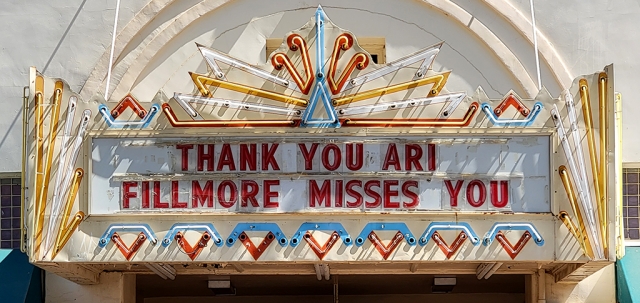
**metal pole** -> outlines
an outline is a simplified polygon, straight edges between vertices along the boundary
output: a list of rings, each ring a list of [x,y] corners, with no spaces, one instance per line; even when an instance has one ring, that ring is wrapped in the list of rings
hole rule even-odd
[[[112,42],[111,47],[109,64],[108,66],[107,81],[105,89],[105,93],[104,95],[106,100],[108,101],[108,97],[110,85],[110,81],[113,62],[114,51],[117,26],[120,3],[120,0],[116,0],[116,8],[115,13],[113,30],[112,37]]]
[[[535,52],[536,69],[537,73],[537,77],[538,89],[542,89],[540,70],[539,56],[537,40],[537,30],[535,21],[535,17],[533,0],[530,0],[531,19],[532,21],[533,40]]]

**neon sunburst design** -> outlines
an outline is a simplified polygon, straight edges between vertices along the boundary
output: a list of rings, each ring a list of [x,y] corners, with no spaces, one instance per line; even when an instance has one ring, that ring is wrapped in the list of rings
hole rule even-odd
[[[440,49],[442,43],[424,49],[408,56],[381,66],[373,64],[371,56],[360,48],[352,34],[343,30],[335,38],[332,49],[327,49],[325,42],[325,29],[330,23],[332,31],[335,27],[327,17],[321,6],[317,8],[313,20],[299,31],[289,34],[280,49],[272,54],[267,65],[260,67],[250,65],[221,52],[198,45],[199,49],[212,72],[211,76],[191,73],[191,78],[201,95],[175,94],[174,99],[192,119],[181,121],[167,102],[161,108],[173,127],[214,127],[219,126],[252,127],[265,126],[288,127],[311,127],[334,128],[345,126],[416,126],[437,127],[446,126],[463,127],[469,125],[471,120],[480,110],[480,104],[473,102],[461,118],[448,119],[466,97],[465,93],[440,94],[451,72],[430,75],[426,75]],[[283,115],[288,118],[280,120],[204,119],[192,104],[201,104]],[[358,118],[371,113],[413,107],[419,107],[438,103],[447,105],[443,113],[438,118],[422,119],[376,119]],[[273,91],[229,81],[220,63],[261,78],[283,88],[285,92]],[[383,102],[373,105],[349,106],[354,103],[408,90],[427,85],[432,85],[426,97]],[[363,85],[404,68],[419,65],[411,81],[359,91]],[[213,97],[216,89],[228,90],[252,96],[279,102],[280,106],[254,102],[233,100],[229,98]],[[342,55],[351,49],[356,53],[346,57],[350,60],[340,71],[338,66]],[[288,76],[280,76],[280,71],[286,71]],[[331,50],[329,58],[325,58],[325,52]],[[352,94],[344,93],[355,89],[359,90]],[[315,47],[315,55],[309,52]],[[308,33],[301,36],[306,28]]]

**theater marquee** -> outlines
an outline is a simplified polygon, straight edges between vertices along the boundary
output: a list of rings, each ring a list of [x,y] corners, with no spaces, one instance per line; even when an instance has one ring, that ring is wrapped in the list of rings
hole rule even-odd
[[[99,214],[143,211],[258,212],[355,211],[446,211],[549,212],[549,136],[534,136],[524,138],[492,138],[420,139],[416,138],[355,140],[343,137],[311,140],[270,138],[246,138],[241,141],[231,138],[219,138],[204,144],[173,139],[94,139],[92,152],[91,203],[92,213]]]
[[[614,127],[600,127],[613,121],[613,83],[610,66],[605,71],[578,78],[562,96],[553,99],[544,88],[534,99],[522,99],[513,91],[493,101],[480,88],[471,94],[448,91],[446,84],[451,71],[437,72],[430,68],[443,44],[434,45],[384,65],[376,64],[351,33],[334,25],[320,7],[305,26],[288,34],[266,62],[255,66],[201,45],[194,45],[207,69],[181,75],[193,83],[176,92],[158,92],[153,99],[138,100],[131,93],[117,97],[120,102],[108,102],[99,94],[85,101],[61,80],[48,78],[32,69],[29,101],[25,114],[27,135],[25,172],[28,245],[30,260],[43,267],[71,263],[128,270],[139,264],[182,264],[187,272],[192,264],[251,263],[257,261],[281,263],[425,262],[445,261],[516,262],[536,271],[540,266],[614,259],[614,168]]]

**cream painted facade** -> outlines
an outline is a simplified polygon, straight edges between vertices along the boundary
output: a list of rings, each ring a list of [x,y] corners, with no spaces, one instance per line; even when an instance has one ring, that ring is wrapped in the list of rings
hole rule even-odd
[[[130,92],[143,102],[151,101],[160,89],[170,95],[175,91],[186,92],[194,90],[187,71],[206,73],[207,67],[193,42],[200,43],[252,64],[264,64],[268,55],[265,49],[268,39],[282,39],[289,32],[306,23],[320,4],[335,25],[350,31],[357,37],[384,37],[387,63],[441,41],[445,42],[432,67],[434,72],[452,70],[445,87],[448,91],[473,93],[479,85],[490,99],[500,99],[512,90],[524,99],[535,98],[538,92],[528,1],[487,0],[483,1],[286,1],[272,3],[264,1],[125,1],[121,4],[115,41],[114,61],[107,101],[117,102]],[[34,66],[46,76],[63,79],[84,100],[91,100],[96,93],[104,94],[107,80],[115,1],[65,3],[9,4],[3,15],[5,41],[15,41],[2,49],[0,90],[6,98],[3,104],[10,115],[0,125],[6,132],[0,142],[0,170],[4,173],[19,172],[21,159],[21,109],[22,87],[29,85],[29,66]],[[601,70],[606,64],[614,63],[615,91],[622,93],[626,100],[632,96],[638,62],[635,58],[636,33],[619,29],[637,27],[638,4],[634,2],[613,3],[535,2],[542,84],[554,98],[570,87],[574,78]],[[553,273],[528,275],[526,301],[534,302],[615,302],[613,265],[609,265],[578,283],[555,283]],[[47,302],[64,302],[79,298],[109,302],[133,302],[135,278],[117,273],[100,273],[100,284],[92,286],[77,285],[51,274],[47,274]],[[623,119],[622,162],[640,162],[637,145],[640,141],[633,138],[633,119]],[[622,102],[623,117],[633,116],[638,109],[630,102]],[[84,268],[77,268],[84,275],[99,275]]]

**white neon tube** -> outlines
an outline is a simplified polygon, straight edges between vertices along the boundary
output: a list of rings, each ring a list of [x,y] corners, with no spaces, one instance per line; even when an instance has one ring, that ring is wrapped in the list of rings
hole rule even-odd
[[[52,199],[52,205],[51,214],[49,221],[48,232],[45,239],[45,251],[44,255],[46,256],[49,250],[54,231],[58,225],[61,208],[62,198],[60,194],[63,184],[61,183],[62,179],[62,176],[68,155],[68,144],[74,119],[75,112],[77,105],[77,97],[73,96],[69,98],[69,100],[62,140],[58,162],[58,169],[56,173],[54,193]]]
[[[539,242],[543,240],[542,236],[538,233],[537,229],[530,223],[497,223],[499,224],[494,224],[493,228],[489,231],[488,236],[489,234],[492,238],[497,233],[498,229],[500,229],[506,227],[506,228],[521,227],[527,228],[528,232],[529,230],[535,238],[536,242]]]
[[[61,190],[64,190],[61,192],[60,201],[68,192],[70,187],[70,183],[72,178],[74,174],[74,170],[73,168],[77,160],[78,155],[87,129],[91,114],[91,110],[83,110],[83,114],[81,119],[80,126],[74,140],[72,148],[71,157],[69,161],[67,162],[66,173],[62,183]]]
[[[578,174],[575,160],[571,151],[568,140],[557,106],[554,105],[554,107],[551,111],[552,118],[554,122],[567,160],[572,177],[577,188],[581,203],[583,207],[582,211],[587,219],[588,227],[590,233],[592,237],[591,241],[595,247],[594,250],[598,259],[604,258],[600,243],[599,230],[597,227],[597,223],[594,214],[594,210],[590,196],[586,194],[586,185],[577,178]],[[579,161],[584,161],[581,157]]]
[[[295,81],[289,81],[283,78],[274,75],[266,71],[250,65],[246,63],[211,49],[209,49],[201,45],[197,46],[208,64],[214,71],[214,72],[219,79],[225,79],[225,75],[215,61],[218,60],[228,65],[239,69],[277,84],[293,90],[300,91]]]
[[[427,97],[410,99],[401,101],[385,102],[381,104],[358,106],[338,110],[340,115],[351,115],[368,113],[373,112],[377,112],[390,110],[394,110],[411,107],[423,106],[451,101],[451,104],[458,104],[466,97],[466,93],[457,93],[455,94],[441,95],[433,97]]]
[[[580,140],[580,136],[578,128],[577,117],[575,110],[575,106],[573,97],[568,90],[564,90],[562,95],[566,103],[570,124],[570,128],[569,131],[571,132],[577,156],[579,166],[581,179],[579,181],[583,183],[583,187],[588,197],[591,197],[591,192],[590,187],[587,182],[587,173],[582,146]]]
[[[210,98],[198,96],[175,93],[174,97],[185,111],[195,118],[202,118],[189,103],[204,104],[214,106],[222,106],[234,109],[245,110],[251,110],[279,114],[300,116],[301,110],[283,108],[272,106],[263,105],[247,102],[236,101],[218,98]]]
[[[405,57],[389,63],[378,69],[351,79],[344,87],[342,91],[346,91],[355,87],[376,79],[405,67],[411,65],[420,60],[424,60],[420,67],[416,73],[416,78],[421,78],[425,76],[427,70],[432,64],[439,51],[442,44],[438,44],[424,49]]]

